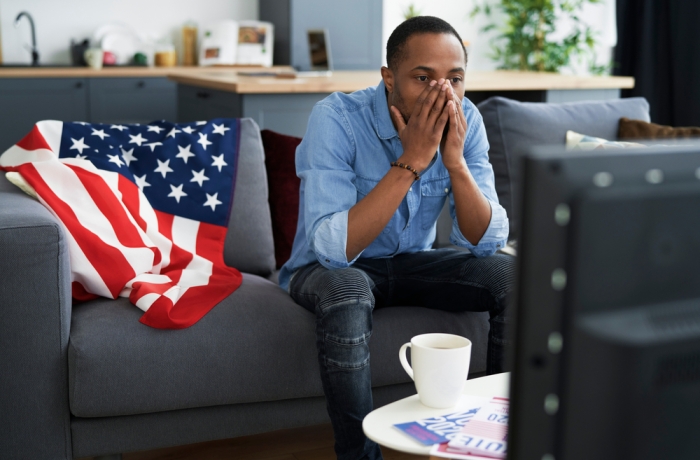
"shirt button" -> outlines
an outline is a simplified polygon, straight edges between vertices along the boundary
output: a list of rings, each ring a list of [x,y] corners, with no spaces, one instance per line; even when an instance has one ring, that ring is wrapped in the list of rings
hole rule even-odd
[[[446,188],[444,190],[446,194],[450,191],[448,190],[450,189]]]
[[[409,191],[412,191],[412,187],[411,188],[410,186]]]

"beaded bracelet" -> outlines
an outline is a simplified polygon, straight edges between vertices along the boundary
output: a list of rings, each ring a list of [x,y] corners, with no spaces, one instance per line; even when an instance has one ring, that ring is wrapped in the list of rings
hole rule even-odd
[[[391,166],[394,167],[399,167],[407,170],[413,173],[415,177],[414,176],[414,180],[418,180],[420,179],[420,175],[418,173],[415,168],[414,168],[409,165],[396,161],[392,162],[391,161]]]

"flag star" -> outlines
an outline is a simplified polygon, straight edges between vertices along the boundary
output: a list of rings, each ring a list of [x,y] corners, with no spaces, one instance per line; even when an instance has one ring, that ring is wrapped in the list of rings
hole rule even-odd
[[[99,153],[99,150],[98,149],[94,149],[94,151]]]
[[[84,143],[84,137],[79,140],[78,140],[71,138],[71,140],[73,143],[69,150],[75,149],[79,151],[80,154],[82,154],[84,149],[86,149],[90,147]]]
[[[174,126],[166,136],[166,138],[172,136],[174,139],[176,134],[181,132],[183,132],[175,127]]]
[[[207,199],[203,206],[210,206],[213,212],[214,210],[215,212],[215,207],[220,204],[222,204],[222,202],[217,199],[218,195],[218,193],[211,195],[207,193],[207,195],[206,193]]]
[[[161,134],[159,133],[165,129],[161,127],[154,125],[149,125],[147,128],[147,132],[155,132],[159,134]]]
[[[168,195],[168,197],[174,197],[179,204],[179,202],[181,197],[186,196],[187,196],[187,192],[186,194],[182,189],[184,184],[182,184],[177,187],[173,186],[175,185],[170,184],[171,190],[171,191]]]
[[[85,155],[77,154],[75,158],[78,159],[85,159],[88,157]]]
[[[149,147],[150,147],[152,152],[153,152],[156,146],[160,146],[164,145],[160,142],[152,142],[154,143],[150,143],[144,144]]]
[[[138,160],[133,154],[134,148],[131,148],[133,149],[126,151],[128,150],[121,149],[121,152],[125,162],[128,167],[132,161],[138,161]]]
[[[115,164],[119,167],[123,166],[124,164],[119,156],[120,155],[107,155],[109,158],[109,162],[115,163]]]
[[[194,178],[190,179],[190,182],[197,182],[201,188],[203,186],[203,182],[209,180],[209,178],[204,175],[205,169],[203,169],[199,172],[195,172],[193,169],[192,171],[193,177]]]
[[[196,124],[198,126],[204,125],[208,122],[204,121],[197,121]]]
[[[84,126],[89,124],[86,122],[80,121],[78,121],[74,123],[83,125]]]
[[[110,135],[105,133],[104,130],[97,130],[94,128],[92,128],[92,132],[91,135],[100,137],[101,140],[104,140],[105,137],[110,137]]]
[[[122,130],[129,129],[125,126],[121,125],[112,125],[111,124],[110,129],[116,129],[120,131],[121,132]]]
[[[214,123],[213,126],[213,133],[224,135],[225,135],[225,131],[227,131],[231,129],[229,128],[224,126],[224,124],[218,125]]]
[[[193,157],[196,155],[190,151],[191,145],[187,145],[186,147],[182,147],[178,145],[179,153],[175,156],[178,158],[182,158],[186,165],[187,162],[189,157]]]
[[[196,142],[201,144],[204,150],[206,150],[207,146],[212,144],[212,142],[208,141],[207,136],[207,135],[202,133],[198,133],[199,135],[199,140]]]
[[[194,131],[195,130],[191,127],[189,126],[182,128],[182,131],[188,134],[192,134]]]
[[[143,138],[141,135],[141,133],[140,132],[137,136],[129,135],[130,139],[129,143],[135,143],[140,147],[142,143],[146,141],[148,139]]]
[[[144,176],[134,176],[137,185],[142,192],[145,187],[151,186],[150,185],[146,180],[146,174],[142,175]]]
[[[110,147],[108,148],[113,149],[113,146],[111,145],[108,146]]]
[[[214,160],[211,166],[215,166],[218,167],[219,172],[221,172],[222,167],[229,165],[224,161],[224,155],[222,152],[222,154],[217,157],[218,156],[211,155],[212,159]]]
[[[166,174],[173,171],[174,170],[169,167],[169,159],[164,162],[162,162],[158,159],[157,158],[158,166],[154,171],[155,172],[160,172],[165,179],[166,175]]]

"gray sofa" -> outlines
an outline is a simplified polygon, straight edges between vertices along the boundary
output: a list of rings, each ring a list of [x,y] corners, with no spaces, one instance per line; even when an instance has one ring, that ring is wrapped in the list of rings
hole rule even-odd
[[[328,422],[316,359],[313,315],[299,306],[273,281],[275,264],[263,153],[258,127],[252,120],[244,120],[237,182],[225,250],[225,261],[243,272],[243,285],[192,327],[177,331],[153,329],[138,322],[141,312],[125,299],[91,301],[79,304],[71,303],[69,270],[65,235],[55,218],[43,206],[0,177],[0,458],[65,459],[114,454],[232,437]],[[480,104],[490,142],[499,195],[510,213],[517,199],[514,186],[517,156],[531,143],[562,142],[567,128],[598,137],[614,137],[620,116],[648,120],[648,104],[641,99],[577,104],[524,104],[495,97]],[[486,313],[448,313],[416,307],[394,307],[375,311],[373,336],[370,345],[375,406],[381,405],[416,392],[398,361],[398,348],[416,334],[439,331],[460,334],[473,340],[471,374],[484,372],[488,318]]]
[[[243,120],[239,169],[225,250],[225,261],[243,272],[243,285],[192,327],[181,330],[156,330],[138,322],[142,312],[125,299],[104,299],[72,304],[66,238],[53,214],[14,186],[0,173],[0,429],[0,459],[69,459],[159,448],[328,422],[316,357],[313,315],[293,301],[273,280],[275,264],[263,151],[257,124],[249,119]],[[399,347],[416,334],[441,331],[464,335],[473,341],[472,373],[484,372],[488,314],[439,312],[416,307],[379,309],[374,316],[374,333],[370,344],[375,402],[378,406],[416,392],[398,359]]]

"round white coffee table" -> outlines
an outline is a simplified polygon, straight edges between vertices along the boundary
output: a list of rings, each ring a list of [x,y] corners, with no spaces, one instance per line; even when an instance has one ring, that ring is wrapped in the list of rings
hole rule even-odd
[[[420,455],[429,455],[431,448],[416,441],[393,426],[394,424],[414,421],[426,418],[439,416],[458,411],[468,407],[461,407],[461,401],[454,408],[442,409],[434,409],[423,405],[416,394],[379,408],[369,413],[363,421],[363,430],[367,437],[381,445],[398,451]],[[509,397],[510,373],[502,373],[467,381],[463,394],[468,395]],[[483,460],[483,457],[474,457],[475,460]]]

